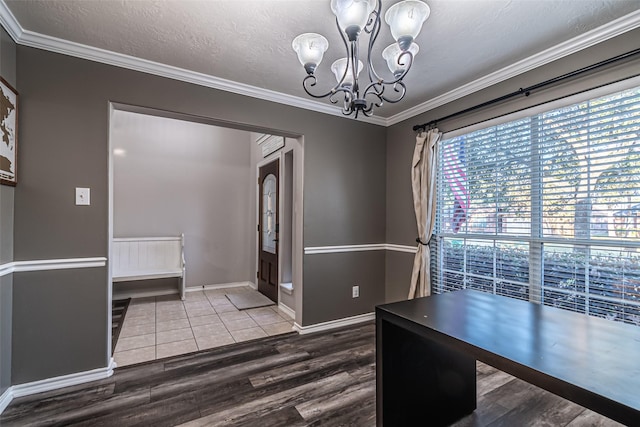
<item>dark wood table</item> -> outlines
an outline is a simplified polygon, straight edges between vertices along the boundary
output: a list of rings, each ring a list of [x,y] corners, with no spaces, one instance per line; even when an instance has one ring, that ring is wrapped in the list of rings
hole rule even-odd
[[[640,427],[640,327],[593,317],[556,308],[470,290],[462,290],[428,297],[376,306],[377,426],[446,426],[471,413],[476,407],[476,359],[624,424]]]

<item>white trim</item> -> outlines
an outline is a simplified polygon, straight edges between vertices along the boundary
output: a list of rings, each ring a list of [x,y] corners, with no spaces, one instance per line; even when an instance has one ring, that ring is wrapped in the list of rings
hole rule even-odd
[[[21,26],[13,14],[7,6],[4,0],[0,1],[0,23],[5,29],[16,43],[19,41],[22,36],[23,30]]]
[[[431,110],[491,86],[580,51],[640,27],[640,9],[564,42],[559,44],[469,83],[403,111],[390,117],[386,120],[386,125],[390,126]]]
[[[108,251],[107,253],[109,258],[113,258],[113,216],[114,197],[113,188],[114,175],[113,142],[112,122],[115,110],[114,103],[108,102],[107,120],[108,126],[107,130],[108,134],[107,154],[108,168]],[[108,360],[112,360],[112,329],[113,321],[112,317],[114,288],[113,287],[113,266],[110,262],[107,271],[107,314],[107,326],[106,335],[107,339],[106,354]]]
[[[78,43],[46,35],[23,29],[4,2],[0,0],[0,22],[17,44],[36,48],[119,67],[146,73],[224,91],[291,106],[340,117],[345,117],[341,108],[322,102],[278,92],[213,76],[123,54]],[[381,117],[367,117],[363,115],[358,120],[386,127],[386,119]]]
[[[106,265],[107,257],[91,257],[89,258],[52,259],[43,260],[21,261],[16,261],[0,265],[0,277],[16,272],[43,271],[65,269],[74,269],[83,268],[102,267]]]
[[[415,254],[417,251],[417,247],[413,246],[394,244],[388,244],[388,242],[385,246],[386,251],[387,250],[399,252],[411,253]]]
[[[257,284],[256,284],[252,282],[248,282],[248,284],[252,289],[257,290],[258,290],[258,288]]]
[[[35,394],[84,383],[107,378],[113,375],[113,369],[117,366],[112,358],[108,367],[94,369],[89,371],[80,372],[46,379],[12,386],[12,394],[14,398]]]
[[[330,246],[304,247],[304,255],[317,254],[337,253],[350,252],[372,251],[381,250],[386,250],[411,253],[416,253],[418,248],[412,246],[382,243],[380,244],[348,245]]]
[[[287,283],[280,283],[279,288],[280,286],[280,291],[289,295],[292,295],[293,293],[294,288],[293,287],[293,283],[289,282]]]
[[[313,254],[337,253],[346,252],[358,252],[365,251],[386,250],[386,244],[364,244],[362,245],[351,245],[329,246],[307,247],[304,248],[304,255]]]
[[[13,399],[13,389],[14,388],[10,387],[0,396],[0,416],[5,409],[6,409]]]
[[[375,320],[375,313],[366,313],[360,315],[319,323],[307,326],[300,326],[298,323],[294,323],[294,329],[296,330],[301,334],[305,334],[323,331],[364,322],[368,321]]]
[[[112,240],[115,242],[137,242],[142,241],[146,242],[167,241],[182,241],[181,236],[174,236],[170,237],[129,237],[125,238],[115,237]]]
[[[13,273],[15,270],[15,264],[14,262],[11,262],[0,265],[0,277]]]
[[[101,267],[106,265],[107,257],[91,257],[89,258],[52,259],[27,261],[14,261],[14,272],[33,271],[41,271],[63,269],[90,268],[93,267]]]
[[[286,305],[281,302],[278,305],[278,309],[293,320],[295,320],[295,311]]]
[[[248,281],[244,282],[234,282],[218,284],[203,285],[199,286],[194,286],[186,287],[185,292],[193,292],[207,290],[213,290],[227,288],[243,287],[247,286],[251,287],[255,289],[255,285]]]
[[[0,0],[0,23],[17,44],[33,47],[80,58],[186,82],[207,87],[327,114],[354,119],[343,114],[341,109],[325,103],[269,90],[175,67],[77,43],[37,33],[23,29],[4,1]],[[358,120],[386,127],[390,126],[526,72],[572,54],[640,27],[640,10],[626,15],[504,68],[437,97],[431,99],[387,118],[375,116],[370,117],[362,116]]]

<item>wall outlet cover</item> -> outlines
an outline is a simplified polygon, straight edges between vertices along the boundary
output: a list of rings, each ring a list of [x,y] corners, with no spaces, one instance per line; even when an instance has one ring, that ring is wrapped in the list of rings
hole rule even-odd
[[[76,205],[90,205],[90,188],[76,188],[75,191]]]

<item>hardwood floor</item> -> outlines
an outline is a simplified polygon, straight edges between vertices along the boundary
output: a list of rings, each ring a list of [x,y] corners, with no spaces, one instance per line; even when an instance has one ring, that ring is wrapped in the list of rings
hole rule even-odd
[[[258,427],[295,426],[375,426],[375,382],[374,323],[367,323],[337,330],[301,336],[293,333],[116,369],[115,374],[108,379],[31,396],[15,399],[0,417],[0,426],[38,426],[61,425],[88,426],[254,426]],[[581,407],[512,377],[485,364],[478,364],[478,410],[454,426],[613,426],[617,424]],[[425,412],[425,426],[430,425]]]

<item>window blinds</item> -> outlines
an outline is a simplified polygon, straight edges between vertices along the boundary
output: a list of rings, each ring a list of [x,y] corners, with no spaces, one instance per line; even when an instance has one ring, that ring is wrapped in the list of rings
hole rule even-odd
[[[640,87],[638,87],[478,130],[441,141],[439,154],[438,199],[432,268],[434,293],[468,287],[640,325]]]

